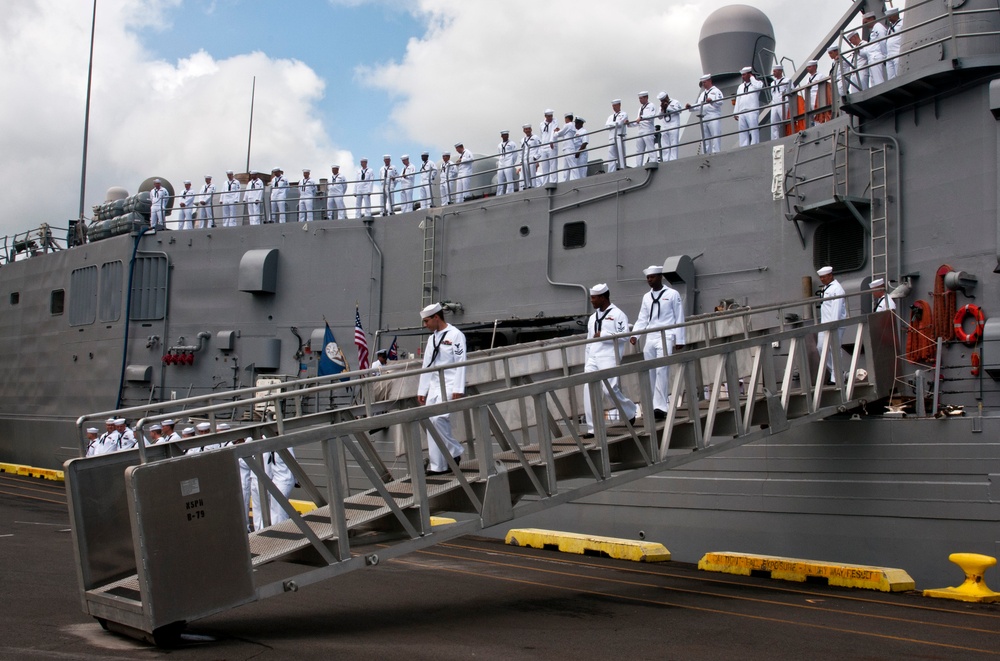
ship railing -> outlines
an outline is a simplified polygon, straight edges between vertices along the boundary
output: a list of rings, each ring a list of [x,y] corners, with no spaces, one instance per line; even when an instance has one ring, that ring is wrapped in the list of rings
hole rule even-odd
[[[864,405],[888,392],[877,365],[887,349],[880,330],[893,316],[882,312],[823,324],[753,332],[748,323],[755,311],[739,310],[685,324],[687,333],[725,319],[745,321],[741,329],[721,339],[706,331],[704,344],[649,360],[623,360],[616,367],[590,372],[582,370],[582,339],[470,359],[466,368],[495,369],[495,388],[432,405],[403,407],[368,416],[285,417],[279,398],[294,400],[313,387],[331,390],[342,385],[333,383],[254,398],[275,402],[276,419],[259,428],[220,431],[197,439],[67,462],[67,485],[83,607],[90,615],[146,632],[283,592],[595,493],[787,430],[794,426]],[[848,365],[854,370],[868,360],[868,377],[826,386],[824,361],[834,336],[841,332],[855,342]],[[263,514],[273,499],[285,519],[247,535],[247,508],[240,485],[240,459],[257,478]],[[593,437],[581,433],[578,402],[586,397],[597,412],[605,409],[602,393],[616,379],[638,396],[642,419],[630,419],[623,403],[613,398],[607,416],[595,415]],[[316,508],[301,515],[269,473],[263,454],[280,456]],[[400,429],[405,466],[395,475],[372,450],[371,436],[386,427]],[[649,370],[670,366],[670,404],[664,421],[655,420]],[[461,464],[450,456],[432,418],[449,414],[470,451]],[[422,440],[442,448],[451,473],[425,476]],[[319,474],[312,474],[294,457],[308,446],[319,449]],[[811,368],[806,345],[819,341],[819,368]],[[182,457],[175,450],[208,444],[212,450]],[[770,308],[764,315],[816,302],[811,300]],[[406,378],[442,372],[443,367],[414,370]],[[432,515],[451,515],[453,524],[432,525]],[[210,414],[219,407],[188,407],[187,411]],[[649,329],[666,343],[668,328]],[[706,360],[711,366],[710,379],[700,381]],[[151,416],[139,421],[140,428],[163,416]],[[627,341],[629,333],[599,339]],[[286,560],[263,571],[257,568],[276,560]],[[388,377],[360,376],[370,384]]]
[[[53,252],[59,251],[77,244],[77,221],[71,220],[66,228],[52,226],[44,223],[35,229],[11,235],[5,235],[0,242],[0,265],[10,263]]]

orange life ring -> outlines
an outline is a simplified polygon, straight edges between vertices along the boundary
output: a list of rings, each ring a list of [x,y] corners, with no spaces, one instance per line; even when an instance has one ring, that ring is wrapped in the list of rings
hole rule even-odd
[[[979,353],[975,352],[971,352],[971,373],[973,376],[977,376],[980,374],[981,360]]]
[[[956,338],[962,342],[969,346],[975,346],[981,338],[984,327],[985,320],[983,312],[978,306],[971,304],[967,304],[958,310],[954,318],[954,329]],[[966,317],[971,315],[975,319],[975,325],[971,333],[966,333],[964,329],[963,323]]]

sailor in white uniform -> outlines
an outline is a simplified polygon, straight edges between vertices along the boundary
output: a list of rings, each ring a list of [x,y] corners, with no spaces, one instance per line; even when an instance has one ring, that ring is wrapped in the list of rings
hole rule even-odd
[[[424,368],[456,364],[455,368],[420,374],[417,400],[419,405],[429,405],[464,397],[466,380],[465,363],[467,346],[464,334],[458,329],[445,321],[443,309],[440,303],[434,303],[421,310],[422,325],[432,333],[428,339],[422,364]],[[445,450],[459,462],[464,449],[452,433],[450,413],[431,417],[431,421],[445,445]],[[451,471],[444,455],[432,436],[429,432],[427,440],[429,459],[427,475],[443,474]],[[442,393],[442,374],[444,387]]]
[[[524,135],[521,142],[520,163],[522,189],[534,187],[543,185],[540,175],[541,142],[537,136],[533,135],[533,128],[531,124],[523,124],[522,128]]]
[[[556,176],[557,182],[564,182],[570,180],[570,171],[576,167],[574,140],[576,133],[573,113],[567,113],[564,118],[564,124],[553,133],[552,151],[560,154]]]
[[[608,129],[609,141],[608,161],[606,163],[606,172],[613,172],[626,166],[626,159],[625,140],[627,128],[629,121],[627,112],[621,111],[621,99],[615,99],[611,102],[613,111],[609,116],[605,125]]]
[[[162,442],[172,442],[180,440],[181,438],[180,434],[176,432],[174,428],[176,423],[173,419],[165,419],[161,423],[163,430]]]
[[[214,195],[216,192],[216,188],[212,181],[212,175],[205,175],[204,180],[205,182],[196,200],[198,212],[197,216],[200,221],[200,228],[205,229],[215,227],[214,218]]]
[[[538,150],[538,168],[535,185],[540,187],[550,182],[555,184],[556,180],[557,159],[555,151],[551,147],[556,132],[558,127],[554,120],[554,110],[547,108],[544,112],[544,121],[540,123],[540,132],[537,136],[540,142]]]
[[[853,50],[852,52],[848,53],[846,58],[850,64],[854,72],[850,79],[850,93],[864,90],[868,88],[868,81],[867,58],[864,48],[866,44],[862,39],[858,32],[853,32],[847,36],[847,40]]]
[[[162,187],[162,183],[160,179],[154,179],[154,186],[149,190],[150,208],[150,227],[157,229],[165,229],[165,221],[166,205],[169,194],[167,190]]]
[[[280,492],[287,498],[294,488],[295,480],[291,471],[278,452],[263,452],[260,458],[263,464],[265,474],[269,477]],[[260,484],[256,474],[252,472],[250,490],[254,530],[261,530],[264,526],[263,510],[261,505]],[[271,494],[265,489],[269,506],[270,522],[272,526],[276,524],[289,519],[289,515]],[[291,447],[286,450],[294,457],[294,452]]]
[[[790,88],[790,81],[785,77],[783,65],[775,64],[772,70],[772,82],[770,88],[771,99],[770,104],[771,140],[777,140],[784,136],[785,131],[784,122],[788,101],[785,96]]]
[[[114,422],[116,427],[117,437],[117,450],[128,450],[136,446],[136,439],[133,430],[128,427],[125,418],[117,418]]]
[[[224,185],[225,189],[220,200],[223,205],[223,227],[234,227],[242,224],[241,219],[238,218],[238,207],[240,199],[240,195],[241,185],[239,180],[235,179],[233,170],[226,170],[227,181]]]
[[[863,18],[862,27],[870,30],[867,45],[863,48],[869,65],[869,87],[873,87],[884,82],[886,74],[884,61],[887,55],[886,28],[877,20],[873,11],[865,14]]]
[[[327,218],[334,220],[342,220],[347,218],[346,213],[345,197],[347,190],[347,181],[345,176],[341,174],[339,165],[331,165],[331,175],[327,190]]]
[[[627,315],[616,306],[610,302],[610,291],[606,284],[602,283],[590,288],[590,298],[595,311],[589,318],[587,324],[587,339],[628,332],[629,326]],[[615,348],[617,343],[619,355],[623,355],[628,343],[627,338],[623,337],[613,341],[609,340],[587,344],[585,350],[585,372],[591,372],[614,367],[618,364]],[[622,393],[617,376],[607,380],[610,387],[610,393],[602,384],[596,398],[601,410],[598,414],[603,415],[603,411],[608,405],[607,399],[609,395],[617,400],[630,423],[634,421],[637,408],[633,401]],[[585,437],[591,437],[594,432],[594,412],[591,401],[590,384],[586,384],[584,390],[584,398],[586,425]],[[611,402],[614,411],[619,409]]]
[[[869,287],[872,291],[873,304],[873,312],[879,312],[887,310],[896,310],[896,305],[894,301],[886,292],[884,279],[880,278],[871,281]]]
[[[660,106],[657,116],[660,122],[661,139],[660,146],[660,161],[663,162],[676,160],[678,156],[678,150],[680,131],[680,114],[684,109],[677,99],[671,99],[668,93],[664,91],[658,94]]]
[[[188,230],[193,229],[193,218],[195,202],[195,192],[191,188],[191,180],[184,180],[183,184],[184,188],[179,195],[175,196],[178,200],[179,220],[177,229],[182,230]]]
[[[652,265],[643,271],[651,291],[644,294],[633,331],[637,333],[650,328],[683,324],[685,320],[683,304],[680,294],[663,283],[663,266]],[[685,345],[685,329],[681,327],[661,332],[648,333],[644,337],[643,355],[646,360],[672,355],[674,348]],[[659,420],[665,417],[669,400],[669,366],[663,366],[650,371],[650,376],[653,393],[654,417]],[[639,339],[635,336],[629,339],[634,346]],[[665,335],[666,345],[662,342]]]
[[[429,159],[429,152],[425,151],[421,153],[421,162],[418,173],[420,186],[418,189],[418,196],[414,203],[419,203],[421,209],[425,210],[433,207],[433,186],[437,183],[438,177],[438,171],[437,164],[433,161]]]
[[[354,185],[354,191],[356,211],[356,218],[372,215],[371,206],[371,197],[374,174],[368,167],[368,159],[362,158],[360,161],[360,168],[357,173],[357,180]]]
[[[282,223],[286,222],[287,214],[287,195],[288,181],[283,175],[283,170],[280,168],[273,168],[272,175],[270,199],[271,213],[270,223]]]
[[[473,170],[473,155],[471,151],[464,148],[463,144],[460,142],[455,144],[455,148],[458,155],[456,162],[456,203],[460,203],[472,197],[470,191],[472,182]]]
[[[760,143],[759,130],[760,92],[763,88],[763,83],[753,75],[753,69],[748,66],[741,69],[742,82],[737,87],[737,95],[735,99],[735,112],[739,130],[739,143],[741,148]]]
[[[414,182],[416,171],[415,167],[410,162],[408,154],[401,155],[402,167],[396,185],[401,211],[406,212],[414,210],[412,202]]]
[[[440,195],[441,205],[445,206],[453,203],[454,199],[455,185],[455,181],[457,174],[457,169],[454,163],[451,162],[451,156],[450,152],[443,152],[441,157],[442,159],[440,167]]]
[[[896,77],[899,72],[899,57],[901,46],[903,25],[901,21],[899,8],[893,8],[887,9],[886,14],[887,27],[886,30],[888,37],[886,41],[886,59],[885,63],[886,71],[886,79],[890,80]]]
[[[721,120],[723,93],[713,85],[711,74],[706,74],[700,78],[702,90],[695,105],[685,104],[688,110],[694,109],[696,115],[700,118],[703,141],[703,153],[708,154],[721,152],[721,138],[722,124]]]
[[[99,437],[99,429],[95,427],[90,427],[86,429],[86,436],[88,443],[85,455],[88,457],[103,454],[103,446]]]
[[[381,181],[382,199],[382,215],[387,216],[393,214],[393,200],[392,193],[395,181],[399,174],[397,169],[391,163],[391,156],[387,154],[383,156],[384,165],[380,168],[379,177]]]
[[[648,102],[648,91],[643,91],[638,94],[640,106],[634,123],[638,129],[638,137],[636,143],[636,162],[637,168],[647,162],[657,161],[657,154],[655,150],[655,131],[654,122],[657,112],[657,107]]]
[[[307,168],[302,170],[302,178],[298,184],[299,194],[299,198],[297,207],[298,213],[298,222],[310,222],[313,218],[314,204],[318,189],[317,182],[311,178],[311,169]]]
[[[120,436],[117,430],[116,423],[116,419],[110,418],[105,421],[105,432],[98,437],[98,442],[95,448],[94,454],[105,454],[117,451],[119,447]]]
[[[842,296],[846,293],[842,286],[832,275],[833,267],[825,266],[816,271],[823,286],[821,290],[823,301],[821,305],[820,323],[842,320],[847,317],[846,298],[838,298],[831,300],[835,297]],[[838,331],[836,338],[832,340],[832,345],[828,351],[826,362],[830,382],[836,382],[833,359],[834,351],[842,351],[842,344],[841,339],[844,330],[842,326]],[[820,348],[829,331],[822,331],[817,338],[818,348]]]
[[[250,225],[260,225],[264,185],[257,170],[250,172],[250,179],[247,185],[247,191],[245,197]]]
[[[570,173],[570,179],[575,180],[584,179],[587,175],[588,160],[587,150],[589,143],[588,133],[584,126],[586,120],[580,116],[576,116],[574,120],[575,124],[575,131],[574,144],[575,154],[571,159],[571,161],[575,160],[575,167]]]
[[[509,130],[500,131],[501,140],[497,148],[498,160],[497,181],[496,196],[515,193],[515,170],[518,157],[518,148],[516,144],[509,140]]]

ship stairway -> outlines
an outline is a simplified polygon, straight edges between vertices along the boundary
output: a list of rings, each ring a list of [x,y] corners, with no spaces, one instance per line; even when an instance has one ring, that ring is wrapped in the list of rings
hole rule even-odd
[[[470,354],[467,363],[467,397],[417,407],[415,399],[419,374],[442,370],[403,363],[378,376],[355,372],[348,383],[324,378],[303,380],[298,388],[275,392],[249,389],[170,403],[187,414],[210,418],[233,407],[273,403],[274,419],[200,437],[70,461],[64,466],[83,610],[109,628],[158,643],[168,642],[187,622],[302,587],[667,470],[834,415],[866,415],[866,405],[889,395],[895,361],[892,314],[881,312],[823,324],[788,324],[785,313],[815,304],[814,300],[706,315],[685,323],[688,344],[672,355],[650,360],[627,352],[615,368],[584,372],[585,339],[563,338]],[[670,367],[670,403],[664,420],[646,414],[628,422],[619,402],[601,404],[600,389],[615,377],[644,412],[653,411],[650,369]],[[239,463],[242,459],[288,518],[248,534]],[[425,475],[422,441],[442,443],[431,418],[448,413],[466,454],[443,475]],[[293,401],[347,387],[363,388],[367,400],[361,408],[305,413]],[[268,476],[264,452],[281,456],[315,509],[299,512]],[[593,437],[580,432],[584,397],[605,414],[596,416]],[[399,447],[386,459],[375,439],[387,429],[397,431]],[[827,386],[823,366],[829,351],[844,381]],[[309,448],[317,448],[321,471],[316,473],[301,459]],[[176,413],[166,412],[140,419],[137,431]],[[102,411],[79,419],[81,429],[110,414]],[[185,449],[210,444],[219,448],[183,455]],[[117,413],[135,417],[133,408]]]
[[[877,278],[887,279],[889,269],[888,258],[888,224],[887,205],[888,201],[887,188],[887,165],[886,146],[884,144],[869,148],[870,160],[870,193],[871,197],[870,210],[870,242],[871,276],[873,280]]]
[[[423,232],[422,292],[421,297],[421,308],[425,307],[435,300],[434,280],[435,262],[435,222],[433,216],[426,216],[421,225]]]

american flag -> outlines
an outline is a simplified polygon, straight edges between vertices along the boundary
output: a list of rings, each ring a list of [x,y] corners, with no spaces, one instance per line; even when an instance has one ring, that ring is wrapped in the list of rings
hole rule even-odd
[[[359,311],[356,306],[355,329],[354,338],[355,344],[358,350],[358,358],[359,370],[364,370],[370,368],[369,357],[369,353],[367,339],[361,323]]]
[[[398,356],[397,337],[394,338],[391,345],[388,351],[387,358],[389,360],[398,360]]]

